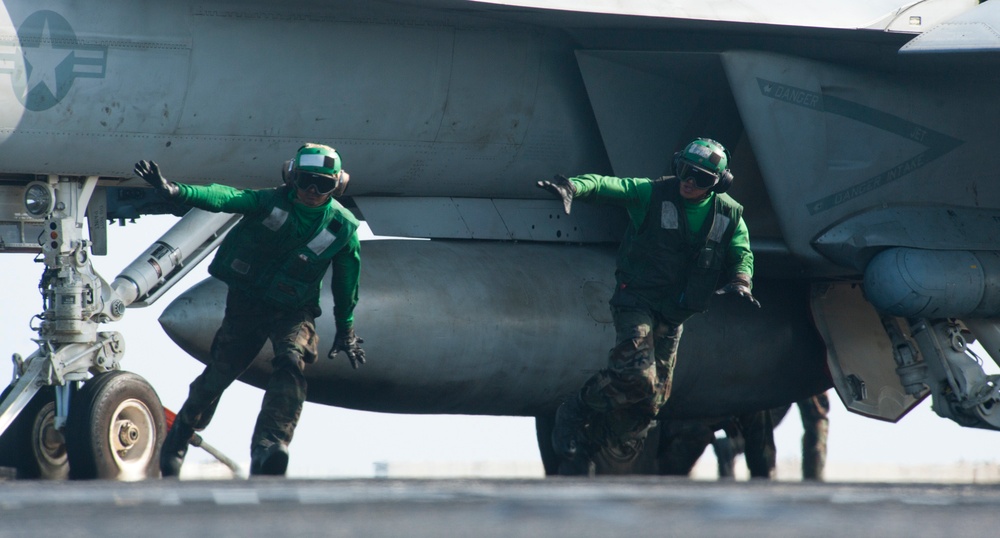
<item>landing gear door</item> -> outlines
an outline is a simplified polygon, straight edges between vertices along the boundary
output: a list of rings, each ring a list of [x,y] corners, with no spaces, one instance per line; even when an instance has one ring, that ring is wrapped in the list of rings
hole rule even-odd
[[[858,414],[895,423],[924,399],[930,391],[925,389],[917,398],[906,393],[896,372],[897,365],[893,355],[893,346],[874,307],[864,299],[859,285],[849,283],[815,284],[812,290],[811,307],[816,326],[827,346],[828,363],[835,389],[846,408]]]

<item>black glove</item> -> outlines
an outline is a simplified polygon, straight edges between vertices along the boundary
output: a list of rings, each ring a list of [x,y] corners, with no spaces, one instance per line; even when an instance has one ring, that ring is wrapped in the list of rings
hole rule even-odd
[[[721,288],[715,292],[718,295],[731,293],[735,293],[751,302],[759,308],[762,305],[753,296],[750,289],[751,285],[750,277],[745,274],[737,274],[730,283]]]
[[[173,183],[169,182],[162,176],[156,163],[152,161],[142,160],[135,164],[134,171],[136,175],[140,177],[148,183],[161,194],[169,198],[176,196],[179,191],[178,187]]]
[[[571,206],[572,201],[577,191],[575,185],[564,176],[560,175],[555,175],[552,181],[539,181],[535,184],[540,188],[544,189],[558,196],[563,202],[565,214],[570,214]]]
[[[332,347],[328,355],[328,359],[334,359],[339,351],[344,351],[351,363],[352,369],[357,369],[360,365],[365,363],[365,352],[359,345],[365,341],[356,336],[352,328],[343,331],[338,330]]]

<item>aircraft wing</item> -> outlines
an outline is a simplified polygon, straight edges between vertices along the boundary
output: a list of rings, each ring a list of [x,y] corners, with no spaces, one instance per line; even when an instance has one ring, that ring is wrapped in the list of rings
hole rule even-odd
[[[953,53],[954,52],[1000,52],[1000,2],[985,2],[974,9],[960,14],[935,26],[902,47],[900,52],[906,54]]]
[[[676,0],[647,1],[641,0],[614,1],[608,0],[557,1],[524,0],[472,0],[474,1],[509,6],[528,7],[536,9],[620,15],[624,17],[644,17],[739,23],[793,26],[819,28],[868,29],[917,33],[971,8],[979,2],[972,0],[906,1],[894,0],[877,0],[869,2],[839,2],[833,10],[829,2],[822,0],[710,0],[695,2]]]

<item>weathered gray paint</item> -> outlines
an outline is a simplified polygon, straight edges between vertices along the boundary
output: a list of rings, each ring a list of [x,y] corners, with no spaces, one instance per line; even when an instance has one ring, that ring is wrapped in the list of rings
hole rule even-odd
[[[514,8],[464,1],[295,0],[282,3],[108,0],[85,8],[74,0],[4,0],[0,22],[0,161],[0,178],[21,180],[41,174],[102,175],[106,184],[130,178],[132,163],[141,158],[158,160],[170,179],[259,187],[278,183],[277,167],[304,141],[326,142],[340,149],[354,180],[349,191],[363,214],[370,196],[372,229],[402,230],[433,208],[447,208],[410,231],[440,230],[440,237],[568,242],[607,242],[608,218],[580,210],[572,230],[560,223],[530,226],[535,218],[556,217],[558,205],[533,184],[556,173],[613,173],[625,176],[657,175],[678,145],[695,136],[713,136],[734,153],[735,197],[746,204],[745,217],[762,254],[756,283],[764,311],[719,308],[693,322],[682,348],[705,358],[680,363],[675,412],[739,397],[748,405],[783,403],[820,389],[815,333],[806,312],[808,278],[858,279],[868,259],[882,248],[965,249],[947,240],[971,241],[970,225],[992,237],[1000,227],[998,64],[996,55],[932,62],[896,54],[912,35],[883,32],[694,21],[683,18],[633,17]],[[518,405],[497,395],[513,375],[530,374],[574,386],[601,364],[607,343],[593,327],[611,275],[611,254],[596,246],[425,243],[368,248],[359,332],[371,331],[372,355],[400,355],[393,376],[374,365],[352,377],[343,364],[316,366],[330,386],[344,389],[329,402],[369,408],[433,412],[531,413],[546,409],[562,387],[540,386]],[[909,223],[886,235],[884,218],[920,219],[929,206],[963,232],[957,236]],[[432,321],[459,327],[476,319],[482,324],[417,347],[394,332],[421,339]],[[461,376],[449,388],[407,376],[454,371]],[[551,297],[554,268],[575,276],[557,296]],[[399,217],[390,221],[375,205],[390,198]],[[399,305],[399,289],[411,290],[419,300]],[[530,362],[503,362],[519,353],[537,353]],[[381,308],[366,327],[361,321],[370,307]],[[412,317],[385,324],[389,312]],[[581,289],[581,271],[595,271]],[[731,411],[707,406],[697,412]]]

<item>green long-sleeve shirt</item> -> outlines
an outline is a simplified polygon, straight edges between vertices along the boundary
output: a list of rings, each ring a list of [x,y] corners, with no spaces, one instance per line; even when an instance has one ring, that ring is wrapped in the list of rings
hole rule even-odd
[[[645,178],[622,178],[592,174],[586,174],[570,178],[577,190],[575,199],[611,204],[625,208],[629,216],[631,226],[637,230],[645,220],[650,204],[652,188],[652,180]],[[729,277],[739,273],[752,277],[754,261],[753,254],[750,248],[749,233],[745,222],[741,217],[727,251],[726,264]],[[684,208],[689,226],[688,233],[690,242],[694,243],[712,206],[713,193],[701,201],[684,201]]]
[[[360,242],[355,231],[343,247],[334,255],[331,261],[333,269],[331,287],[334,300],[334,313],[337,330],[341,330],[353,327],[353,313],[358,300],[358,294],[361,262],[360,257]],[[205,186],[199,186],[177,183],[179,191],[176,199],[182,203],[208,211],[241,214],[249,217],[259,216],[261,212],[266,210],[260,191],[236,189],[228,186],[216,184]],[[289,215],[295,224],[294,233],[300,238],[312,232],[331,204],[340,211],[347,212],[337,201],[331,198],[328,203],[317,207],[310,207],[296,201],[294,191],[289,194],[293,210]]]

